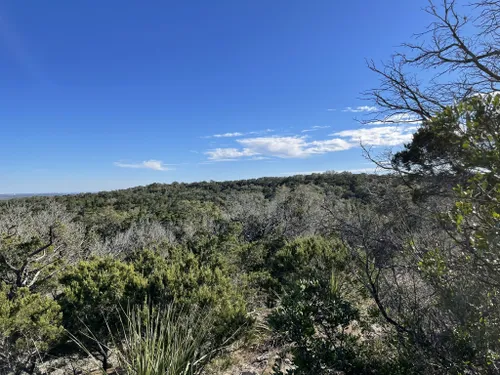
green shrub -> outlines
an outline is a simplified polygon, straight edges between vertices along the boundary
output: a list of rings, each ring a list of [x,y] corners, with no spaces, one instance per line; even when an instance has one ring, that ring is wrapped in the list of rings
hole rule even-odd
[[[270,325],[283,341],[290,345],[293,358],[293,368],[286,374],[303,375],[327,375],[341,373],[346,375],[377,374],[395,375],[411,374],[410,369],[406,367],[395,358],[388,356],[384,353],[374,351],[370,341],[363,339],[363,325],[360,321],[361,315],[357,308],[343,297],[342,289],[333,275],[330,280],[324,279],[308,279],[298,280],[293,286],[289,286],[281,299],[280,304],[270,316],[269,321]],[[275,366],[274,375],[284,375],[279,366]]]
[[[364,303],[366,296],[361,285],[350,272],[350,251],[337,239],[328,239],[321,237],[298,238],[288,243],[276,252],[273,258],[272,273],[279,288],[277,306],[268,319],[278,338],[291,347],[294,369],[288,373],[298,375],[325,375],[339,372],[345,374],[404,374],[411,372],[394,356],[387,355],[388,350],[380,350],[377,340],[368,339],[371,328],[369,317],[363,313],[365,309]],[[281,369],[276,366],[275,375],[282,375]]]
[[[89,261],[83,261],[67,270],[60,279],[61,285],[65,288],[59,302],[62,308],[64,326],[71,334],[75,335],[87,345],[98,352],[103,362],[103,366],[107,367],[107,361],[108,349],[100,343],[106,344],[109,337],[109,327],[116,328],[119,323],[122,306],[133,304],[143,301],[145,297],[146,279],[134,270],[134,266],[109,258],[95,258]],[[99,337],[99,343],[94,339]]]
[[[60,308],[56,302],[37,293],[32,293],[26,288],[18,288],[13,299],[8,298],[9,288],[1,282],[0,287],[0,373],[20,373],[24,371],[28,372],[34,369],[38,361],[43,359],[45,353],[55,345],[61,337],[63,333]]]
[[[137,254],[133,262],[134,266],[147,280],[147,291],[148,297],[152,303],[165,306],[173,302],[189,307],[194,306],[203,309],[208,308],[214,311],[217,321],[214,328],[218,331],[218,336],[222,340],[248,322],[245,299],[242,290],[219,268],[211,268],[202,264],[192,252],[172,254],[172,258],[167,260],[153,251],[147,250]]]
[[[288,284],[292,283],[302,278],[313,278],[322,275],[328,275],[334,270],[341,271],[345,269],[349,261],[348,252],[345,246],[337,239],[327,239],[319,236],[300,238],[287,243],[275,253],[272,262],[272,274],[282,286]]]

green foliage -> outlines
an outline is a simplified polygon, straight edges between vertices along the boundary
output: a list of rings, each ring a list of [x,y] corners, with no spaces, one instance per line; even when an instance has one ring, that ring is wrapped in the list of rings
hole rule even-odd
[[[292,349],[296,374],[307,374],[314,373],[319,375],[329,373],[333,370],[346,372],[348,374],[359,373],[360,365],[356,363],[355,338],[346,332],[349,326],[358,316],[358,312],[347,302],[341,299],[337,293],[327,286],[318,281],[299,281],[293,289],[284,295],[280,305],[270,318],[270,325],[282,335],[286,341],[295,344]]]
[[[199,260],[193,253],[181,251],[184,247],[177,248],[163,249],[167,258],[154,251],[146,250],[136,253],[127,263],[109,258],[96,258],[89,261],[83,261],[65,272],[60,281],[64,291],[59,301],[64,313],[64,326],[88,347],[98,352],[103,357],[107,357],[107,348],[94,339],[109,344],[109,327],[117,331],[124,308],[147,300],[154,305],[165,307],[172,303],[189,309],[209,309],[213,312],[215,321],[212,331],[215,340],[224,341],[250,322],[247,316],[246,303],[242,290],[238,290],[233,280],[216,267],[212,268],[201,264]]]
[[[208,234],[198,234],[198,236],[188,241],[184,246],[180,246],[175,249],[174,255],[189,252],[193,253],[201,263],[212,268],[219,268],[228,274],[239,273],[238,257],[241,247],[246,245],[240,241],[239,236],[241,232],[241,227],[233,223],[226,223],[221,227],[218,235]]]
[[[489,170],[494,166],[498,167],[500,153],[496,146],[499,139],[499,120],[500,94],[475,96],[454,106],[449,106],[432,118],[425,122],[414,135],[411,143],[405,145],[405,149],[395,154],[392,162],[394,167],[421,174],[452,174],[461,176],[473,173],[479,168],[485,168]]]
[[[95,258],[88,261],[83,261],[67,270],[60,279],[61,285],[65,288],[60,301],[63,308],[65,322],[70,326],[74,324],[79,325],[78,320],[82,319],[88,323],[92,320],[96,320],[92,325],[104,323],[103,318],[113,314],[118,306],[138,302],[143,298],[147,280],[135,271],[133,266],[110,258]]]
[[[135,271],[133,266],[110,258],[95,258],[88,261],[82,261],[77,265],[68,269],[61,277],[60,282],[64,289],[59,301],[62,308],[64,327],[72,334],[100,353],[105,368],[107,364],[107,348],[99,343],[107,344],[109,340],[109,327],[117,328],[120,320],[121,309],[129,304],[135,304],[144,301],[147,282],[140,274]],[[96,336],[101,342],[95,341]]]
[[[240,246],[238,250],[238,265],[239,269],[243,270],[249,273],[254,272],[258,272],[266,269],[266,265],[269,261],[270,254],[272,251],[268,245],[261,241],[257,242],[245,243]]]
[[[14,298],[8,298],[9,288],[2,282],[0,288],[0,372],[5,373],[20,371],[28,371],[34,367],[35,363],[42,359],[47,351],[55,345],[63,334],[62,320],[60,308],[56,302],[37,293],[32,293],[26,288],[19,288]]]
[[[66,236],[63,242],[56,235],[54,244],[46,248],[51,263],[41,263],[29,260],[28,284],[35,279],[34,290],[51,291],[63,314],[62,319],[65,328],[103,362],[103,367],[111,367],[108,358],[110,346],[118,345],[128,332],[120,323],[127,322],[125,308],[148,300],[162,310],[174,303],[185,311],[193,309],[211,312],[209,335],[211,344],[230,342],[240,336],[252,322],[247,310],[262,307],[263,301],[275,300],[277,292],[292,290],[297,282],[306,277],[319,276],[346,267],[349,260],[347,249],[338,241],[328,239],[333,233],[323,221],[327,212],[320,207],[328,193],[335,192],[335,199],[368,199],[366,183],[380,184],[391,178],[329,173],[329,174],[218,183],[175,184],[167,185],[157,184],[127,190],[51,198],[65,204],[78,217],[69,224],[85,227],[80,236]],[[2,224],[0,217],[0,230],[7,233],[2,250],[10,264],[19,268],[26,260],[26,255],[49,243],[48,230],[34,226],[41,234],[16,238],[8,233],[9,223]],[[45,213],[46,198],[32,198],[25,201],[30,210]],[[8,264],[0,261],[0,276],[7,281],[17,279]],[[65,340],[51,353],[63,355],[72,349]],[[0,213],[8,212],[10,208],[0,202]],[[255,204],[249,206],[246,197],[255,197]],[[63,249],[70,256],[60,256]],[[238,206],[231,201],[238,198]],[[11,300],[15,293],[8,293]]]
[[[438,339],[434,338],[434,347],[432,355],[438,354],[450,373],[461,373],[466,370],[486,372],[493,371],[500,356],[500,315],[497,301],[500,294],[500,248],[499,244],[500,212],[500,153],[497,147],[500,127],[500,95],[476,97],[446,109],[429,122],[415,137],[412,143],[396,157],[395,162],[403,162],[407,169],[421,173],[422,168],[435,169],[438,163],[449,166],[445,173],[454,173],[459,183],[452,192],[455,204],[441,215],[441,225],[446,228],[451,241],[448,247],[427,249],[420,257],[419,268],[423,277],[434,291],[436,298],[436,309],[442,313],[446,312],[447,322],[441,325]],[[428,138],[424,141],[422,134],[427,134]]]
[[[277,251],[273,258],[273,274],[280,289],[277,307],[269,318],[269,323],[282,340],[290,345],[293,358],[293,367],[287,374],[331,374],[337,371],[347,374],[362,374],[377,373],[396,374],[401,366],[394,360],[379,360],[369,340],[363,340],[364,329],[369,325],[362,319],[368,319],[360,311],[357,305],[362,305],[364,296],[357,292],[361,287],[349,275],[350,252],[338,239],[328,239],[320,237],[308,237],[289,242]],[[283,374],[278,365],[275,369],[275,374]]]
[[[276,252],[273,259],[272,275],[283,285],[305,277],[313,278],[318,275],[327,274],[335,269],[340,271],[344,270],[348,263],[349,253],[346,247],[337,239],[328,239],[316,236],[302,238],[289,242]]]
[[[287,343],[292,344],[291,349],[293,357],[293,369],[289,370],[286,374],[304,375],[315,374],[320,375],[333,374],[339,372],[345,374],[409,374],[410,370],[396,360],[389,357],[383,357],[383,352],[375,352],[369,342],[362,339],[363,327],[359,322],[360,314],[357,308],[342,296],[342,289],[336,278],[332,276],[330,280],[324,279],[320,280],[312,278],[297,281],[291,288],[286,291],[279,306],[272,314],[269,319],[270,324],[273,328]],[[275,368],[275,375],[284,374],[279,368]]]
[[[248,323],[245,301],[242,288],[238,289],[237,284],[217,267],[213,268],[201,264],[199,260],[193,253],[175,251],[171,253],[171,258],[167,259],[152,251],[147,250],[137,254],[133,262],[135,267],[147,280],[147,287],[148,297],[152,303],[164,306],[172,302],[189,307],[206,308],[212,309],[218,320],[216,327],[220,339],[232,334],[243,325]]]
[[[84,217],[82,218],[88,228],[91,228],[103,238],[108,238],[123,230],[129,226],[131,222],[131,218],[135,213],[135,209],[129,212],[123,211],[118,211],[112,207],[107,206],[96,209],[91,209],[86,212]]]

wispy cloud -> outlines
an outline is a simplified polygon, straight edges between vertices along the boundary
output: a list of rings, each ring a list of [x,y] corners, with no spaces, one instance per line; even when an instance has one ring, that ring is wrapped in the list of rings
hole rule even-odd
[[[326,129],[331,127],[329,126],[314,126],[308,129],[305,129],[301,131],[303,133],[317,131],[321,129]]]
[[[284,158],[295,157],[301,157],[303,150],[307,143],[303,137],[260,137],[256,138],[251,138],[239,140],[238,142],[255,155],[266,155]]]
[[[248,157],[253,156],[258,154],[249,149],[240,150],[236,148],[215,148],[217,149],[210,150],[205,153],[210,160],[223,161],[231,161],[236,160],[243,157]]]
[[[342,110],[342,112],[350,112],[354,113],[367,112],[374,112],[378,111],[378,108],[374,106],[358,106],[356,107],[347,107]]]
[[[245,136],[250,135],[255,135],[269,133],[275,131],[272,129],[264,129],[266,130],[248,132],[244,133],[240,132],[230,132],[218,134],[216,134],[208,136],[204,136],[201,138],[232,138]]]
[[[371,146],[396,146],[411,141],[413,133],[417,130],[417,126],[386,126],[384,127],[362,128],[358,129],[346,130],[331,134],[331,136],[337,136],[342,138],[346,138],[349,143],[360,143]]]
[[[149,160],[138,163],[132,163],[114,162],[114,165],[118,167],[125,168],[146,169],[150,169],[158,171],[164,171],[173,170],[173,168],[170,168],[165,164],[161,161],[157,160]]]
[[[213,138],[226,138],[237,137],[245,135],[246,134],[238,132],[234,132],[232,133],[217,134],[210,136]]]
[[[334,108],[328,108],[327,111],[332,112],[336,111],[336,109]]]
[[[254,161],[261,160],[269,160],[272,158],[265,156],[254,156],[249,159],[251,160],[256,160]]]

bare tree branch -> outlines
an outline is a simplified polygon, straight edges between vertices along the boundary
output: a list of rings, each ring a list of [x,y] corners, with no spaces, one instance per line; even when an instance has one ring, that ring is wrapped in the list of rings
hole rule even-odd
[[[389,62],[380,65],[368,60],[367,67],[380,77],[380,86],[365,93],[366,97],[376,103],[381,110],[376,117],[363,122],[384,121],[390,116],[406,113],[414,114],[423,120],[428,119],[449,105],[462,101],[471,96],[480,93],[488,93],[499,90],[500,80],[500,1],[484,0],[473,3],[470,16],[460,14],[455,0],[442,0],[439,6],[431,0],[426,10],[434,19],[426,31],[415,36],[415,42],[402,44],[402,51],[393,56]],[[433,75],[425,81],[418,81],[415,77],[420,71],[425,71],[427,76],[432,71]]]

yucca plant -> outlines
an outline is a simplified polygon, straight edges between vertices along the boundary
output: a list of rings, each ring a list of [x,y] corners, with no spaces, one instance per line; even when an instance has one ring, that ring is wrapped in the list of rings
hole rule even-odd
[[[120,367],[119,373],[126,375],[193,375],[200,374],[209,360],[213,357],[217,350],[213,345],[210,339],[210,326],[213,321],[209,315],[204,315],[199,311],[185,311],[171,305],[164,309],[156,309],[150,306],[146,307],[136,307],[128,310],[122,322],[123,332],[123,339],[115,343]]]
[[[222,349],[222,345],[216,345],[212,335],[214,321],[213,316],[210,312],[194,309],[189,310],[172,305],[162,308],[146,304],[142,306],[136,306],[121,310],[118,328],[108,326],[112,339],[112,345],[106,348],[111,348],[116,355],[115,361],[116,365],[112,373],[119,375],[199,375],[211,359]],[[96,359],[90,350],[75,336],[69,333],[78,346],[92,358]],[[86,336],[100,345],[106,346],[94,335],[87,332]],[[109,374],[111,369],[103,370],[103,374]]]

